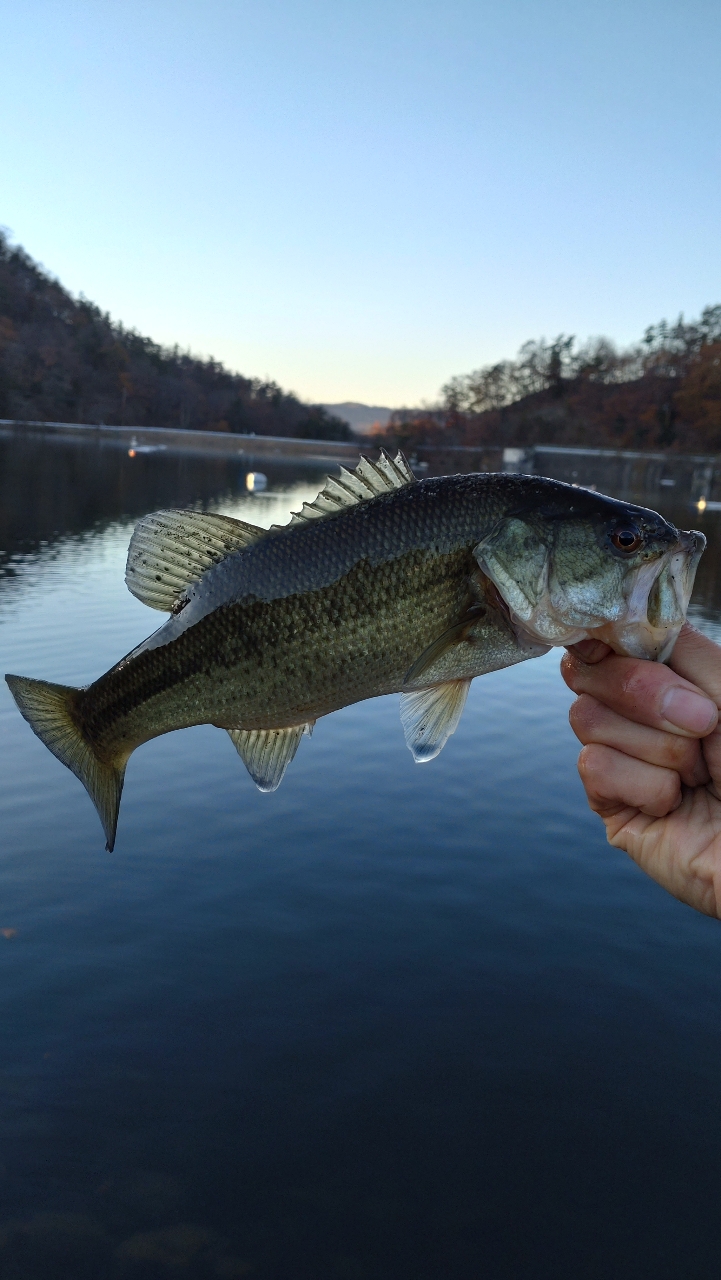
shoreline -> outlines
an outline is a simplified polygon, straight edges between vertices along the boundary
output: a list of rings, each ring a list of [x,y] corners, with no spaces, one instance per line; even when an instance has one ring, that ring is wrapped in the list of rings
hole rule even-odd
[[[0,436],[24,434],[103,444],[144,453],[166,453],[234,459],[251,464],[255,461],[306,463],[315,466],[344,465],[353,470],[362,454],[376,452],[385,442],[372,436],[356,442],[345,442],[154,427],[122,426],[0,419]],[[662,478],[669,468],[687,472],[679,487],[688,487],[694,495],[708,497],[721,483],[721,456],[617,450],[591,447],[539,444],[523,447],[449,445],[445,446],[422,446],[408,458],[412,467],[434,474],[450,469],[550,474],[575,482],[574,460],[593,457],[601,470],[620,463],[625,474],[623,487],[640,479],[639,469],[644,471],[645,486],[669,483]],[[542,466],[544,456],[550,465]]]

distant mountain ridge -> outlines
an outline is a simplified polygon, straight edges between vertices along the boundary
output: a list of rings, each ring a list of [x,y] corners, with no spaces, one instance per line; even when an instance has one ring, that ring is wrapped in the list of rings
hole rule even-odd
[[[12,247],[0,231],[0,418],[182,428],[313,439],[354,440],[350,425],[321,406],[305,404],[273,382],[233,374],[214,359],[202,360],[175,348],[166,348],[118,323],[86,299],[76,300],[20,247]]]
[[[349,401],[335,404],[322,404],[322,408],[332,415],[346,422],[355,431],[361,434],[368,434],[375,425],[386,428],[394,410],[386,406],[373,406],[358,402]]]

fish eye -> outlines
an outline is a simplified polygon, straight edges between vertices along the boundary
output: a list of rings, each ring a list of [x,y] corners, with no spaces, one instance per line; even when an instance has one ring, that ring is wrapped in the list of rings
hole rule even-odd
[[[611,535],[611,540],[613,544],[618,550],[628,554],[637,550],[641,545],[643,541],[642,536],[637,528],[630,524],[618,526]]]

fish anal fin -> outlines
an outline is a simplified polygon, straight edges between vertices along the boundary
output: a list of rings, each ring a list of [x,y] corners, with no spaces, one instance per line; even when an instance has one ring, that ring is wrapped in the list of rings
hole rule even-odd
[[[427,689],[401,694],[400,715],[406,742],[416,763],[428,762],[438,755],[448,739],[457,729],[466,701],[471,679],[446,682]]]
[[[310,736],[314,722],[281,729],[228,730],[229,735],[249,773],[259,790],[266,793],[275,791],[280,784],[287,768],[296,754],[301,738],[305,735]]]
[[[105,833],[107,850],[112,851],[114,845],[127,756],[108,762],[101,760],[77,723],[73,711],[79,691],[75,688],[24,677],[6,675],[6,680],[20,712],[36,734],[54,755],[73,772],[83,784],[95,805]]]
[[[392,458],[381,448],[378,460],[374,462],[362,456],[358,465],[352,473],[341,465],[339,478],[328,478],[316,498],[310,503],[304,503],[300,512],[293,513],[289,524],[285,526],[273,526],[274,529],[287,528],[337,513],[343,509],[417,482],[415,477],[401,450]]]
[[[209,567],[267,535],[267,530],[217,513],[177,510],[163,510],[144,517],[136,527],[129,546],[126,569],[126,583],[132,594],[148,606],[171,613],[178,605],[187,589],[203,575]]]

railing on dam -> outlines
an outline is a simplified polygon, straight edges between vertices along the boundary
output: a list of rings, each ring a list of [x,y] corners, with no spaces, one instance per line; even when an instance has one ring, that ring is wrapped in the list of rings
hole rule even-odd
[[[466,446],[421,446],[409,458],[418,475],[479,471],[500,471],[547,475],[573,483],[591,485],[602,491],[631,494],[665,489],[677,491],[675,496],[714,503],[721,500],[721,456],[631,451],[538,444],[526,447]],[[15,432],[51,436],[148,453],[165,451],[236,459],[249,465],[265,460],[306,462],[310,464],[355,466],[361,451],[372,455],[383,440],[372,436],[356,442],[345,442],[149,427],[117,426],[0,419],[0,433]]]

